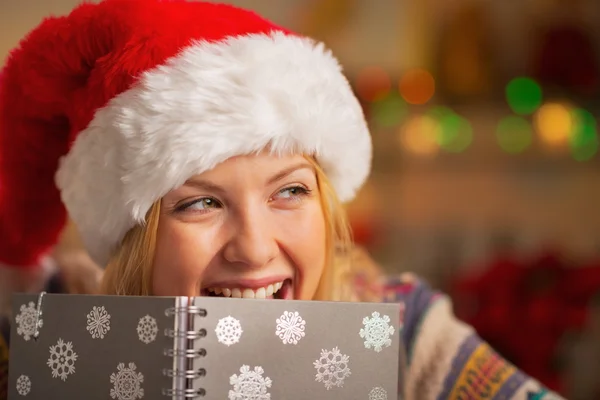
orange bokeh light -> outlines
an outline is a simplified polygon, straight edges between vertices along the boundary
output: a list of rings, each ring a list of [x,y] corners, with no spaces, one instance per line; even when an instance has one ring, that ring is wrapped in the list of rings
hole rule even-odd
[[[355,82],[355,86],[358,96],[365,101],[374,102],[385,98],[391,90],[392,85],[390,76],[383,68],[375,66],[363,68],[359,73]]]
[[[567,145],[568,141],[572,134],[574,126],[572,111],[567,105],[559,103],[546,103],[538,110],[534,118],[535,125],[544,144],[553,147],[563,147]]]
[[[422,105],[427,103],[433,96],[435,92],[435,81],[432,75],[427,71],[423,69],[413,69],[406,72],[402,77],[399,83],[399,91],[407,103],[417,105]]]
[[[419,156],[432,156],[437,154],[440,149],[438,142],[441,127],[435,119],[429,116],[416,115],[410,118],[399,131],[399,138],[400,144],[404,150]]]

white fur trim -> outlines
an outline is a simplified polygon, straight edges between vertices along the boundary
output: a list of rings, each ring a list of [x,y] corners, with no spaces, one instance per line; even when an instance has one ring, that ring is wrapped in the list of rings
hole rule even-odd
[[[314,155],[330,179],[342,201],[350,200],[367,178],[371,161],[371,140],[362,110],[336,60],[324,46],[305,38],[274,33],[233,37],[218,43],[196,42],[163,65],[145,73],[135,86],[111,100],[107,106],[99,110],[87,128],[80,133],[71,150],[61,161],[56,180],[63,201],[81,233],[82,238],[92,257],[100,265],[105,265],[111,253],[130,228],[142,222],[152,204],[171,190],[180,186],[193,175],[201,173],[234,156],[257,152],[270,145],[275,153],[295,152]]]

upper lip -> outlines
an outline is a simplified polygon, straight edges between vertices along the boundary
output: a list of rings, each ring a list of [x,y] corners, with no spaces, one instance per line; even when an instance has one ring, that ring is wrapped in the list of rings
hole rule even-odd
[[[227,280],[215,282],[203,285],[202,284],[203,288],[241,288],[256,289],[260,288],[283,281],[287,279],[292,279],[288,276],[273,276],[259,279],[243,279]]]

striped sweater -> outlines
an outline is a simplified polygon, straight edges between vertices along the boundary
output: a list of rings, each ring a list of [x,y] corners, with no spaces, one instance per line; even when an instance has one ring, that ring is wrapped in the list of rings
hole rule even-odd
[[[403,303],[402,328],[401,334],[406,354],[403,377],[403,400],[558,400],[563,398],[549,391],[532,378],[527,376],[496,353],[489,345],[479,338],[472,328],[458,320],[453,314],[451,302],[447,296],[433,290],[425,283],[409,274],[386,281],[383,295],[386,302]]]

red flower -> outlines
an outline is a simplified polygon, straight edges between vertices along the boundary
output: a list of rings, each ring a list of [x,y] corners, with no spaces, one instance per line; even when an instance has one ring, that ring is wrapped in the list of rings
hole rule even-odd
[[[491,263],[482,273],[465,275],[451,283],[451,291],[454,295],[457,315],[475,328],[479,335],[523,371],[539,380],[551,389],[560,392],[562,387],[556,361],[558,346],[566,332],[583,328],[587,320],[588,306],[593,295],[600,292],[600,263],[582,269],[565,265],[558,253],[549,250],[524,266],[509,258],[500,257]]]

